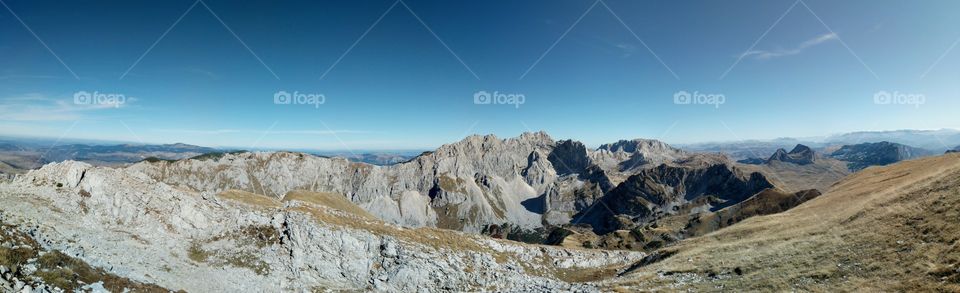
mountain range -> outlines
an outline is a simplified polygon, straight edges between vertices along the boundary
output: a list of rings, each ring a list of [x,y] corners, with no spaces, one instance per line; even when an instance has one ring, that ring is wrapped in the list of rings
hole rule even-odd
[[[378,165],[295,152],[218,151],[179,159],[146,159],[123,165],[101,166],[70,160],[49,164],[0,184],[0,220],[11,245],[1,246],[1,288],[51,288],[93,290],[92,284],[115,291],[132,288],[163,288],[193,291],[227,291],[255,288],[270,291],[355,290],[404,291],[416,288],[443,288],[454,291],[608,291],[615,287],[633,288],[628,276],[640,276],[690,243],[792,211],[824,198],[837,199],[840,186],[865,172],[881,177],[895,176],[868,166],[885,165],[932,154],[890,142],[845,145],[826,155],[802,144],[773,151],[769,158],[737,162],[723,153],[703,153],[680,149],[659,141],[646,139],[622,140],[591,149],[576,140],[556,140],[542,131],[503,139],[490,135],[474,135],[398,163]],[[168,145],[141,149],[157,152],[180,148],[184,155],[197,150],[194,146]],[[68,265],[53,265],[35,260],[52,252]],[[67,269],[86,270],[83,279],[64,277]],[[727,267],[712,272],[714,276],[742,275]],[[231,272],[224,282],[202,282],[207,278],[223,277],[223,271]],[[107,149],[130,153],[130,145]],[[659,278],[660,282],[677,281],[671,275]],[[937,160],[956,160],[948,155]]]

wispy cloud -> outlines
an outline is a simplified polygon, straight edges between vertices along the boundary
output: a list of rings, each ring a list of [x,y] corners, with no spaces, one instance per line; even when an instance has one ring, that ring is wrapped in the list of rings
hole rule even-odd
[[[209,129],[205,130],[197,129],[154,129],[152,130],[158,132],[197,135],[212,135],[235,134],[262,133],[263,130],[224,129]],[[272,130],[267,134],[280,135],[327,135],[350,134],[362,134],[371,133],[370,131],[352,130]]]
[[[26,79],[54,79],[59,78],[61,77],[50,75],[37,75],[17,74],[4,74],[0,75],[0,80]]]
[[[622,54],[621,56],[625,58],[631,56],[637,51],[637,47],[631,44],[622,43],[614,45],[618,49],[619,49]]]
[[[279,131],[271,131],[271,133],[282,134],[307,135],[324,135],[347,134],[364,134],[371,133],[370,131],[352,130],[281,130]]]
[[[92,119],[87,113],[94,111],[102,110],[115,109],[127,107],[137,99],[130,97],[123,104],[77,104],[71,99],[57,99],[49,98],[41,94],[32,93],[0,99],[0,121],[65,121],[85,119]]]
[[[186,70],[187,72],[195,74],[204,76],[214,80],[219,80],[220,76],[217,74],[211,71],[197,68],[187,68]]]
[[[169,133],[183,134],[194,135],[216,135],[229,134],[240,133],[244,132],[243,130],[233,129],[220,129],[206,130],[184,129],[152,129],[156,132]]]
[[[746,52],[740,56],[742,58],[749,57],[762,60],[795,55],[802,53],[806,49],[812,47],[831,41],[839,39],[837,33],[828,33],[806,41],[791,49],[761,50],[754,50]]]

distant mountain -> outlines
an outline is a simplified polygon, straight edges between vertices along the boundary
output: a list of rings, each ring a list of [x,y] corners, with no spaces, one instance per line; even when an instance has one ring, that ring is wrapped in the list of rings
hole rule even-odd
[[[778,187],[790,192],[796,192],[809,189],[815,189],[824,192],[829,186],[851,173],[845,162],[818,154],[811,148],[802,144],[798,144],[789,152],[782,148],[777,151],[767,159],[751,158],[738,161],[744,170],[759,172],[768,176]]]
[[[19,170],[35,169],[47,163],[65,161],[69,160],[86,162],[95,165],[119,165],[138,162],[146,159],[169,160],[184,159],[209,153],[220,152],[216,149],[180,143],[156,145],[124,144],[109,145],[97,144],[81,144],[77,143],[60,145],[55,144],[45,145],[27,140],[22,142],[12,141],[5,141],[0,144],[0,162],[14,167]]]
[[[778,149],[767,161],[776,161],[787,162],[802,165],[812,164],[815,159],[815,155],[814,151],[810,148],[802,144],[798,144],[789,153],[784,150],[786,149]]]
[[[207,153],[217,152],[217,149],[179,143],[174,144],[150,145],[120,144],[122,145],[97,145],[75,144],[56,146],[47,150],[43,158],[45,161],[60,161],[71,160],[92,162],[96,164],[103,164],[108,165],[113,164],[134,163],[149,157],[153,157],[161,159],[183,159]]]
[[[793,147],[799,144],[815,147],[823,147],[823,144],[812,140],[803,140],[782,138],[780,139],[766,141],[758,140],[751,140],[731,142],[699,143],[679,146],[684,150],[689,152],[710,153],[722,153],[735,160],[750,160],[756,158],[760,158],[760,160],[769,154],[775,153],[778,149],[785,149]],[[759,160],[754,163],[762,163]]]
[[[854,132],[831,136],[825,139],[825,142],[829,144],[841,144],[845,145],[856,144],[867,142],[879,142],[883,141],[913,146],[930,150],[936,150],[938,153],[948,149],[952,146],[960,144],[960,131],[952,129],[943,129],[939,130],[905,130],[883,131],[870,131]]]
[[[23,147],[19,145],[12,143],[0,143],[0,151],[18,151],[23,150]]]
[[[750,140],[723,142],[697,143],[678,146],[686,151],[706,153],[723,153],[735,160],[739,160],[743,163],[750,163],[757,164],[761,162],[755,158],[761,158],[781,148],[787,149],[797,144],[803,144],[822,153],[830,153],[844,145],[851,145],[870,142],[878,142],[885,141],[917,147],[941,153],[950,149],[950,146],[960,145],[960,131],[951,129],[943,129],[939,130],[905,130],[883,131],[864,131],[847,133],[823,137],[789,138],[780,138],[769,140]]]
[[[763,159],[754,157],[738,160],[738,163],[755,165],[768,164],[775,161],[780,162],[792,163],[799,165],[805,165],[812,164],[816,158],[816,153],[808,146],[801,144],[797,144],[789,153],[783,148],[779,148],[767,159]]]
[[[318,153],[317,155],[328,157],[338,157],[345,158],[351,161],[383,166],[396,164],[408,161],[416,157],[420,152],[415,153],[407,152],[371,152],[367,153]]]
[[[958,146],[954,148],[946,151],[946,153],[955,153],[960,152],[960,146]]]
[[[876,143],[865,143],[853,145],[846,145],[829,155],[836,159],[848,162],[850,170],[860,170],[870,166],[882,166],[905,160],[928,156],[936,154],[928,150],[891,142],[884,141]]]
[[[645,139],[636,139],[632,140],[621,140],[617,142],[601,145],[596,151],[591,154],[592,159],[599,165],[606,168],[613,168],[623,171],[674,161],[689,154],[684,151],[657,140]]]
[[[738,163],[754,165],[760,165],[765,164],[769,161],[768,160],[759,158],[749,158],[745,159],[742,159],[737,161]]]

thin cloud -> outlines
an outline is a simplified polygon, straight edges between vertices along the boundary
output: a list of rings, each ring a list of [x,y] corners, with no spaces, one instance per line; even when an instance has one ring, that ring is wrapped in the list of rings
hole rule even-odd
[[[637,51],[637,47],[631,44],[622,43],[615,45],[615,47],[620,50],[622,54],[621,56],[625,58],[630,57]]]
[[[0,99],[0,121],[65,121],[85,119],[90,119],[85,113],[94,111],[124,108],[137,100],[132,97],[126,99],[124,103],[116,104],[77,104],[71,99],[55,99],[49,98],[40,94],[27,94],[19,96],[11,97]]]
[[[49,75],[36,75],[14,74],[6,74],[4,75],[0,75],[0,80],[24,79],[56,79],[61,77]]]
[[[791,49],[763,50],[755,50],[746,52],[740,57],[743,58],[750,57],[755,59],[764,60],[800,54],[806,49],[812,47],[831,41],[839,39],[837,33],[828,33],[806,41],[802,43],[795,48]]]
[[[193,129],[154,129],[153,131],[159,132],[172,133],[195,135],[218,135],[229,134],[252,133],[263,133],[263,130],[222,129],[203,130]],[[327,135],[350,134],[361,134],[372,133],[368,131],[354,130],[271,130],[266,134],[283,135]]]
[[[186,71],[195,74],[204,76],[214,80],[219,80],[220,76],[214,72],[197,68],[187,68]]]
[[[152,129],[156,132],[171,133],[181,134],[198,135],[217,135],[226,134],[241,133],[245,131],[234,129],[223,129],[205,130],[183,129]]]
[[[351,130],[282,130],[280,131],[271,131],[271,133],[280,134],[308,135],[324,135],[347,134],[365,134],[370,133],[369,131]]]

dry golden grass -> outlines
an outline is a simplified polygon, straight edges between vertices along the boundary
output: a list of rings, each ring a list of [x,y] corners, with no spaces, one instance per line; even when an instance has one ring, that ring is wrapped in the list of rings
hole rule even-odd
[[[336,209],[342,211],[364,218],[371,219],[375,219],[375,217],[353,203],[344,196],[339,194],[331,193],[296,190],[288,193],[283,197],[283,202],[292,201],[299,201],[311,204],[315,204],[330,208]]]
[[[811,189],[816,189],[822,192],[827,190],[835,183],[841,180],[851,173],[848,169],[845,162],[829,158],[819,158],[814,164],[804,165],[799,165],[791,163],[775,161],[770,164],[755,165],[747,164],[738,164],[737,167],[746,172],[758,172],[764,175],[769,181],[783,190],[791,193]]]
[[[240,203],[250,206],[263,209],[273,209],[281,207],[281,202],[274,198],[263,195],[248,192],[240,190],[231,189],[222,192],[218,194],[218,197]]]
[[[784,213],[750,218],[740,223],[704,236],[686,240],[658,252],[672,255],[661,261],[645,266],[610,283],[610,288],[653,289],[714,291],[718,290],[779,291],[803,290],[818,291],[960,291],[960,169],[960,153],[903,162],[891,166],[868,168],[836,184],[825,194]]]

